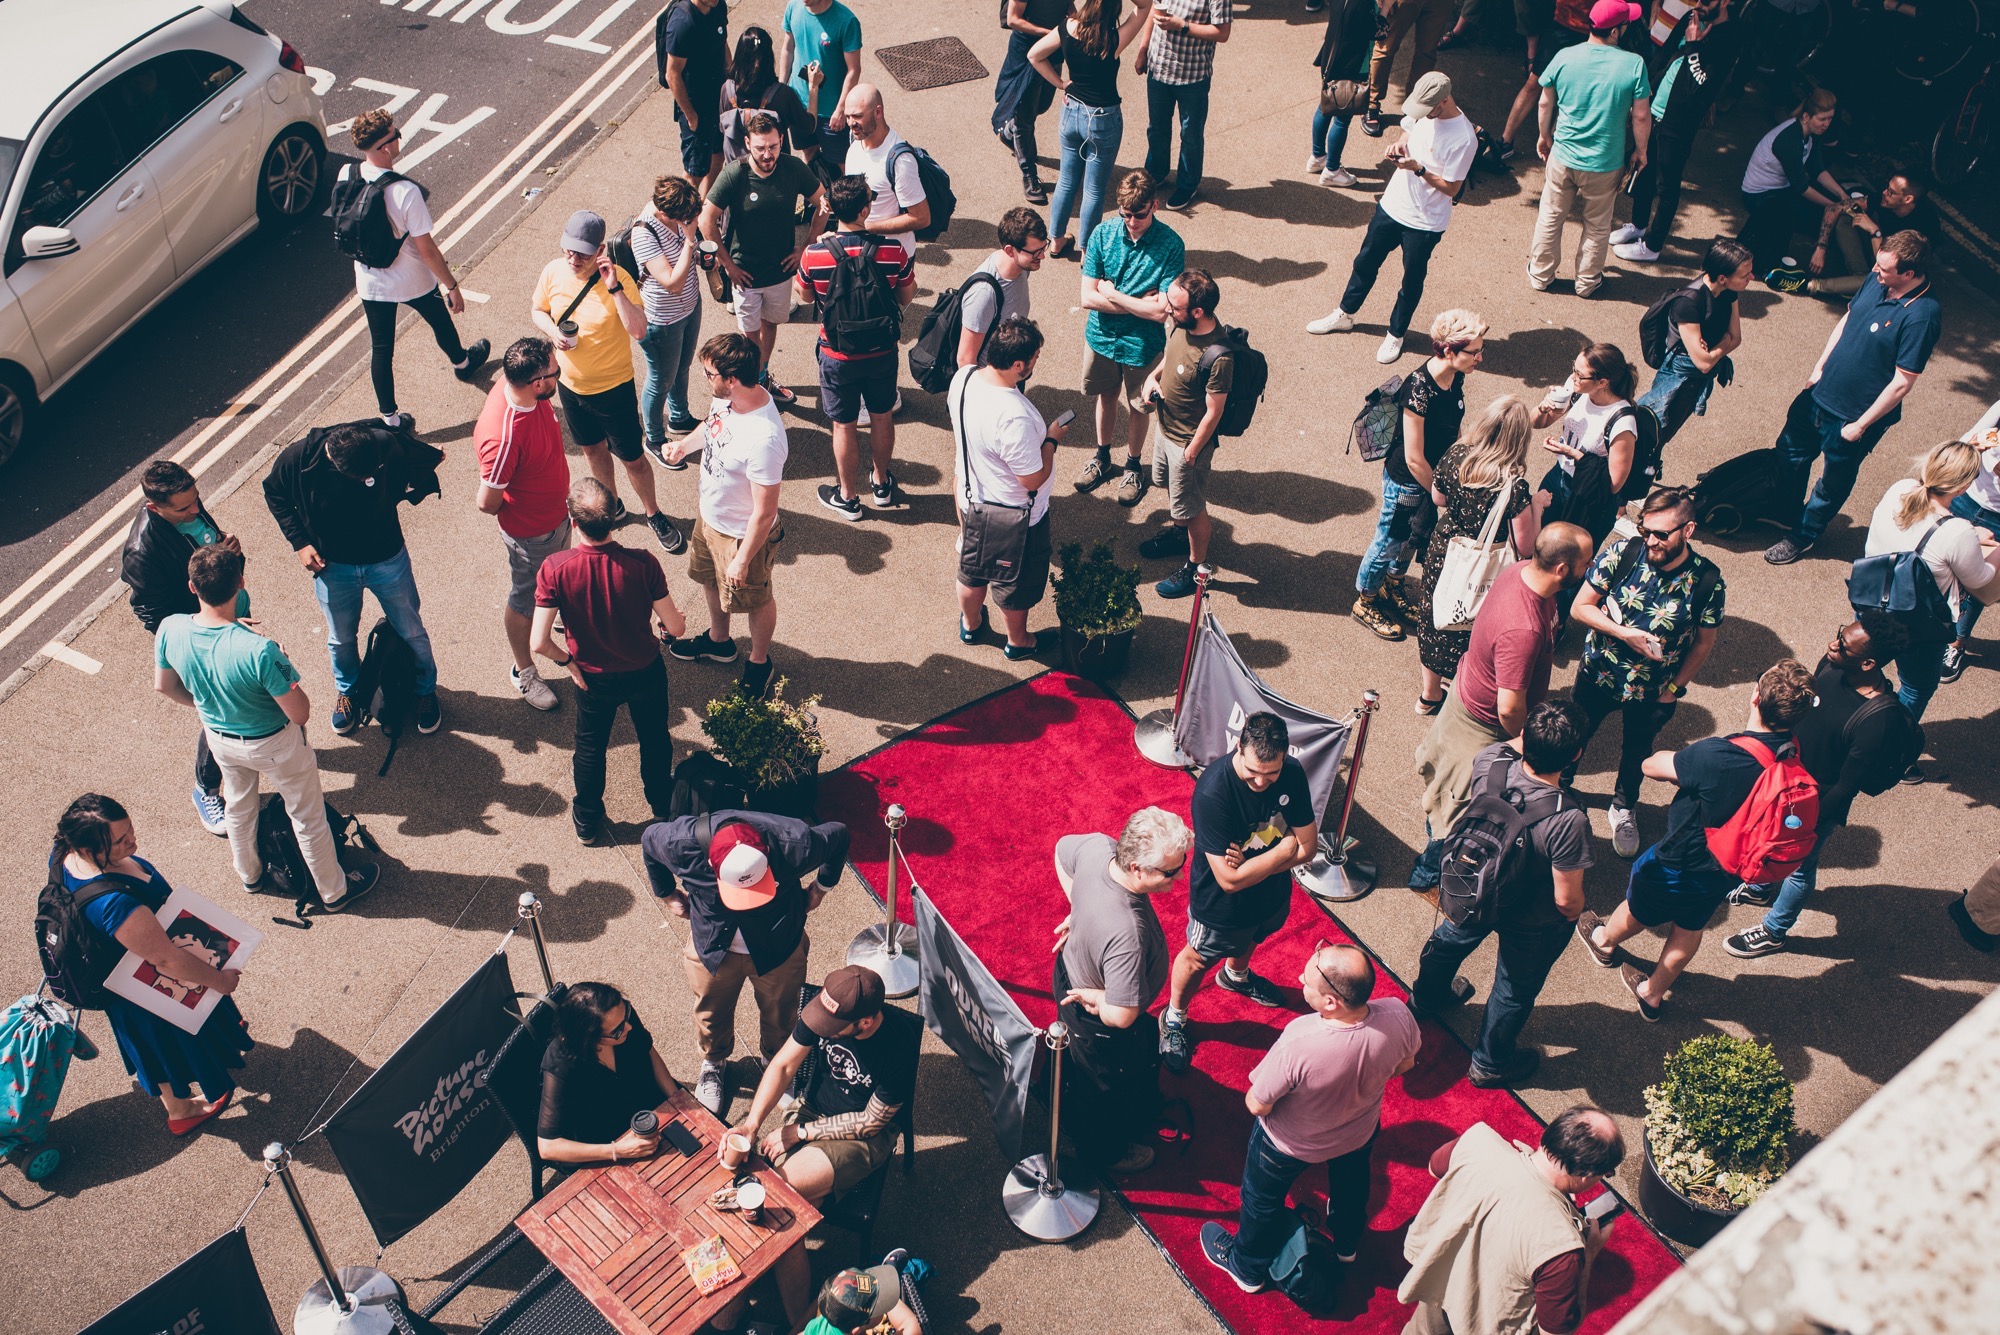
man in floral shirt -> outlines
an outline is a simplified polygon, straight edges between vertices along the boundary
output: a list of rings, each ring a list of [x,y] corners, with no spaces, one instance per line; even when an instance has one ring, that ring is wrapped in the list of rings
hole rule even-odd
[[[1652,493],[1643,504],[1639,536],[1607,546],[1590,568],[1571,614],[1589,630],[1572,697],[1586,717],[1585,742],[1611,712],[1623,714],[1621,758],[1609,812],[1614,851],[1629,859],[1639,851],[1639,837],[1633,813],[1642,780],[1641,767],[1656,738],[1712,650],[1724,611],[1725,587],[1718,568],[1689,545],[1696,521],[1691,494],[1682,488],[1663,488]]]

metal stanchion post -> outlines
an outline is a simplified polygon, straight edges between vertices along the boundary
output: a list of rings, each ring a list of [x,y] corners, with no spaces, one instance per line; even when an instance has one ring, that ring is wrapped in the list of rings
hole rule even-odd
[[[540,970],[544,982],[545,996],[553,994],[557,986],[550,966],[545,939],[540,921],[541,901],[531,892],[523,892],[518,899],[518,916],[529,924]]]
[[[1014,1166],[1003,1188],[1003,1207],[1016,1228],[1041,1241],[1065,1241],[1084,1231],[1096,1218],[1101,1204],[1098,1188],[1066,1186],[1061,1178],[1058,1159],[1062,1060],[1070,1036],[1067,1025],[1057,1020],[1045,1032],[1045,1040],[1051,1052],[1050,1072],[1051,1084],[1048,1154],[1027,1157]]]
[[[1356,712],[1355,733],[1351,748],[1346,786],[1336,830],[1330,836],[1324,832],[1319,835],[1318,856],[1311,862],[1294,870],[1294,878],[1311,894],[1326,903],[1347,903],[1365,896],[1375,887],[1379,867],[1357,847],[1349,848],[1347,834],[1363,764],[1370,723],[1379,702],[1379,692],[1367,689]]]
[[[1176,722],[1183,698],[1209,581],[1214,573],[1214,567],[1204,563],[1196,568],[1196,587],[1192,602],[1190,624],[1173,707],[1153,711],[1139,719],[1135,727],[1135,745],[1142,757],[1162,767],[1185,770],[1197,763],[1182,751],[1175,740]]]
[[[904,806],[893,803],[884,816],[890,839],[883,924],[862,929],[849,946],[846,963],[868,967],[883,978],[886,996],[900,998],[914,995],[920,983],[917,936],[914,927],[898,922],[898,865],[901,860],[899,831],[908,823]]]
[[[388,1335],[396,1330],[396,1319],[385,1304],[404,1295],[386,1272],[367,1266],[348,1266],[336,1270],[308,1212],[290,1168],[290,1152],[282,1142],[273,1142],[264,1149],[264,1166],[277,1177],[291,1203],[322,1276],[303,1294],[294,1313],[294,1335]]]

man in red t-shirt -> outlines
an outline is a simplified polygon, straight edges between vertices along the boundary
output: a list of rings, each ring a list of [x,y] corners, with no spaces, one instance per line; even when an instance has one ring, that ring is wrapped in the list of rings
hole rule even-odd
[[[530,622],[538,573],[546,558],[570,545],[570,525],[565,502],[571,478],[559,426],[549,399],[555,395],[558,375],[550,340],[534,337],[517,340],[503,356],[503,374],[496,380],[477,421],[474,434],[481,480],[475,501],[480,511],[497,517],[509,564],[510,584],[502,619],[512,655],[510,680],[521,697],[535,709],[554,710],[558,698],[536,670],[530,651]]]
[[[1442,842],[1469,800],[1476,756],[1489,745],[1518,738],[1530,709],[1546,696],[1559,623],[1556,595],[1580,583],[1595,551],[1589,532],[1576,525],[1557,521],[1542,528],[1531,559],[1510,565],[1495,581],[1474,620],[1469,645],[1444,704],[1415,756],[1425,787],[1424,800],[1429,844],[1411,872],[1411,889],[1435,887]]]
[[[815,241],[803,254],[797,276],[799,295],[812,299],[823,322],[817,350],[822,406],[830,421],[837,482],[818,487],[821,505],[846,521],[859,520],[863,514],[860,492],[859,424],[865,416],[871,429],[871,504],[878,509],[897,508],[905,504],[890,470],[895,434],[894,413],[900,405],[896,382],[900,310],[916,295],[912,255],[896,237],[875,237],[863,229],[874,197],[865,176],[848,176],[835,181],[826,192],[837,227],[835,236]],[[872,240],[881,283],[897,304],[893,313],[884,311],[866,325],[842,329],[828,307],[841,252],[858,255]]]

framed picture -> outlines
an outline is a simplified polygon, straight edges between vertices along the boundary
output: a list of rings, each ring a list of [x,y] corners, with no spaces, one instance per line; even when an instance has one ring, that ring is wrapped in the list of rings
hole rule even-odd
[[[176,888],[156,914],[171,943],[211,964],[214,968],[241,968],[264,938],[255,927],[190,890]],[[106,989],[190,1033],[198,1032],[221,1000],[220,993],[161,974],[141,956],[128,950],[106,978]]]

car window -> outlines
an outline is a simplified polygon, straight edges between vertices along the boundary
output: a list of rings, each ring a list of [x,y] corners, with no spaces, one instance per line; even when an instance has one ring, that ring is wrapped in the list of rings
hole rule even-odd
[[[28,176],[15,236],[34,226],[62,226],[130,162],[111,123],[100,94],[92,96],[72,110],[45,139]]]
[[[25,145],[21,141],[10,139],[0,138],[0,202],[4,201],[7,197]]]
[[[208,52],[175,51],[152,57],[115,78],[95,96],[107,98],[107,109],[134,156],[144,152],[241,71],[234,63]]]

